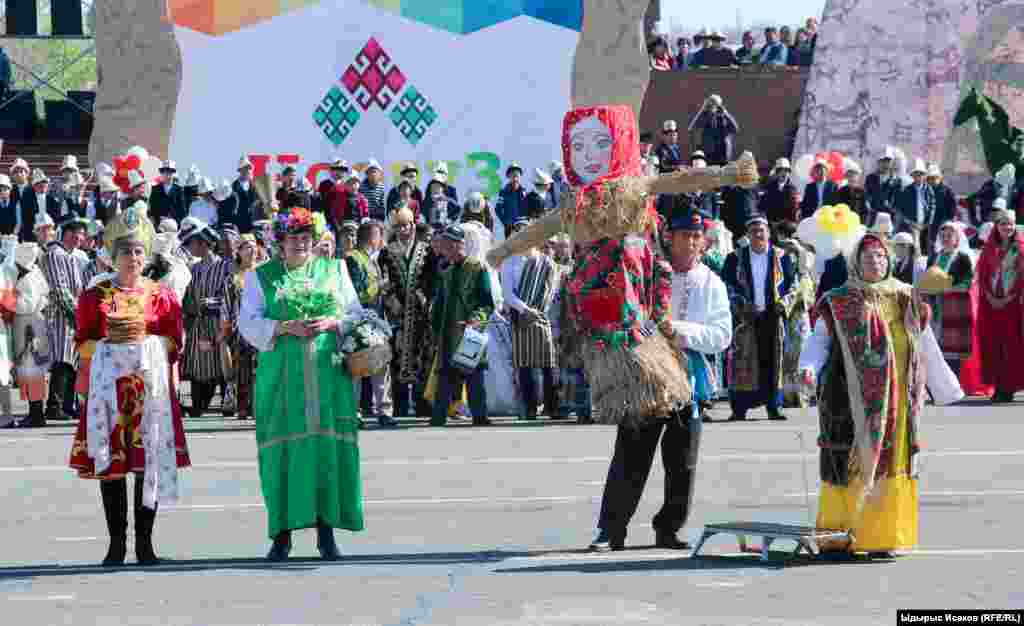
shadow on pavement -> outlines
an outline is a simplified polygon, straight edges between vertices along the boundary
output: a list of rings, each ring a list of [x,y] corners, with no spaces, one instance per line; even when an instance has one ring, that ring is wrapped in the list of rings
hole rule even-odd
[[[633,560],[611,559],[601,562],[601,555],[595,555],[595,560],[582,562],[543,565],[524,567],[496,569],[494,573],[503,574],[572,573],[593,574],[679,571],[699,571],[773,569],[781,569],[794,567],[852,565],[873,563],[866,559],[857,559],[846,561],[833,561],[814,559],[803,556],[793,558],[789,552],[772,551],[770,561],[762,561],[756,556],[720,556],[710,555],[691,558],[688,553],[675,559],[641,559]],[[888,563],[892,561],[874,561],[873,564]]]
[[[244,558],[177,560],[164,559],[159,566],[140,567],[130,562],[119,568],[106,568],[96,564],[62,565],[47,565],[0,568],[0,580],[10,580],[85,575],[101,575],[125,572],[180,573],[222,570],[283,571],[307,571],[325,567],[340,567],[356,565],[429,565],[483,564],[500,562],[510,558],[535,556],[535,553],[504,551],[347,555],[340,560],[331,562],[315,558],[294,558],[282,563],[271,563],[262,558]]]

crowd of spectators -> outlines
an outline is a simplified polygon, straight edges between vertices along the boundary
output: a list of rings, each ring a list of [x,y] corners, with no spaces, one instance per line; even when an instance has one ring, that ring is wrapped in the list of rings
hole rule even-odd
[[[808,17],[803,28],[780,27],[770,26],[763,30],[763,41],[758,41],[755,32],[750,30],[744,32],[739,46],[730,46],[726,35],[718,30],[703,29],[691,38],[679,36],[673,48],[666,36],[658,35],[651,40],[648,46],[651,68],[658,71],[683,71],[695,68],[730,67],[753,65],[784,67],[809,67],[812,62],[818,35],[818,23],[816,18]]]

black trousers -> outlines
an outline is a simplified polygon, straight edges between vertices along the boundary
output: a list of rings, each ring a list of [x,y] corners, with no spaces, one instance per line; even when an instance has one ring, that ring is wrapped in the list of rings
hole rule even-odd
[[[541,394],[537,388],[535,372],[539,369],[541,373],[542,383],[543,402],[548,415],[556,414],[559,410],[558,391],[558,370],[553,368],[519,368],[519,383],[523,408],[527,416],[533,417],[537,415]]]
[[[57,412],[63,412],[66,416],[76,417],[76,401],[75,392],[76,372],[73,366],[67,363],[61,362],[53,365],[51,369],[51,376],[46,410],[50,419],[58,417]]]
[[[437,386],[432,413],[432,422],[444,422],[447,418],[448,410],[456,390],[460,388],[464,381],[467,386],[469,405],[474,421],[486,420],[488,416],[486,388],[484,382],[484,370],[478,368],[468,375],[454,368],[448,367],[439,369]]]
[[[619,426],[613,456],[607,475],[598,525],[612,536],[625,537],[627,527],[638,506],[652,466],[656,449],[660,438],[662,463],[665,474],[663,505],[652,521],[653,528],[658,532],[677,533],[685,524],[692,502],[702,423],[696,412],[689,408],[637,429]]]

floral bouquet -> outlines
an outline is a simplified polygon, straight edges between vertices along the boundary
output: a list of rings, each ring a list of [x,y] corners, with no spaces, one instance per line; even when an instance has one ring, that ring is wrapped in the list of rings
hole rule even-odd
[[[286,278],[277,289],[277,298],[283,300],[291,314],[291,319],[311,320],[332,317],[336,315],[338,307],[338,297],[334,290],[318,288],[311,279],[299,277],[300,278]]]
[[[390,343],[392,332],[390,325],[375,312],[364,308],[359,312],[345,317],[343,321],[343,330],[339,337],[341,355],[340,360],[346,364],[353,378],[369,377],[381,373],[391,361],[392,354]]]

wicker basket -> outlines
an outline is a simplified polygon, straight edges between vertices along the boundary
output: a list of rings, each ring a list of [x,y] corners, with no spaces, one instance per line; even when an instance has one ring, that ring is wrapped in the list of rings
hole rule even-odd
[[[349,372],[353,378],[363,378],[379,374],[386,369],[392,358],[392,352],[389,344],[381,344],[347,355],[346,362]]]

